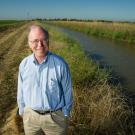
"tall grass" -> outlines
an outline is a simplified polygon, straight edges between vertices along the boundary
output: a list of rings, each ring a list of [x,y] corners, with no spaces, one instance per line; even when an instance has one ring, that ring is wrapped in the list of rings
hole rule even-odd
[[[109,38],[113,40],[117,40],[124,41],[130,43],[135,43],[135,24],[133,23],[111,22],[85,22],[69,21],[52,21],[47,23],[52,23],[58,25],[59,25],[73,29],[84,33],[88,35],[91,35],[100,37]]]
[[[131,120],[130,122],[129,120],[133,112],[130,109],[127,105],[124,98],[119,94],[117,89],[109,86],[107,83],[103,83],[105,84],[98,84],[93,87],[87,88],[86,87],[81,89],[77,88],[74,88],[74,106],[72,111],[71,124],[73,124],[73,132],[77,134],[87,134],[98,135],[96,134],[105,135],[113,135],[122,134],[120,135],[134,134],[133,124]]]

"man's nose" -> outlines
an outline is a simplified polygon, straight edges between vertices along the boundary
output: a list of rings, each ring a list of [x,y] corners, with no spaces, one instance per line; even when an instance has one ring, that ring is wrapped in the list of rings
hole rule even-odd
[[[38,42],[38,46],[43,46],[43,42],[39,40]]]

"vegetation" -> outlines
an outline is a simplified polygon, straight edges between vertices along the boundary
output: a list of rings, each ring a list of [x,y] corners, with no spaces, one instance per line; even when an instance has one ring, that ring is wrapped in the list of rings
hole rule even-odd
[[[100,21],[102,22],[97,21],[93,22],[95,21],[82,22],[84,21],[50,21],[52,22],[48,22],[56,25],[58,25],[62,26],[82,32],[88,35],[91,35],[99,37],[108,38],[112,39],[113,40],[117,40],[124,41],[130,43],[135,43],[135,25],[134,23],[118,22],[106,22]]]
[[[16,23],[14,24],[21,22],[23,21],[21,21],[17,20],[19,21],[15,20],[0,20],[0,25],[7,25],[12,24]]]
[[[14,29],[12,28],[15,28],[19,27],[26,23],[26,21],[22,21],[12,20],[0,20],[0,32],[2,32],[8,30],[8,32],[10,32]]]
[[[86,57],[81,49],[76,42],[55,31],[49,26],[43,23],[39,23],[48,29],[50,34],[50,50],[55,53],[61,55],[66,60],[69,65],[71,72],[73,84],[73,90],[74,102],[69,123],[69,135],[75,134],[76,135],[85,135],[89,134],[96,135],[125,135],[129,134],[133,135],[135,134],[134,130],[135,130],[132,119],[134,114],[133,110],[128,105],[126,101],[126,97],[123,96],[117,88],[113,86],[108,84],[108,80],[111,76],[104,70],[100,70],[91,60]],[[1,61],[0,78],[1,91],[0,100],[0,114],[1,124],[0,122],[1,133],[4,135],[12,134],[17,135],[24,135],[22,124],[22,120],[18,117],[16,117],[16,89],[17,75],[18,67],[20,62],[24,57],[30,53],[27,44],[26,29],[29,24],[25,24],[11,33],[7,33],[7,37],[3,37],[0,41],[0,57]]]

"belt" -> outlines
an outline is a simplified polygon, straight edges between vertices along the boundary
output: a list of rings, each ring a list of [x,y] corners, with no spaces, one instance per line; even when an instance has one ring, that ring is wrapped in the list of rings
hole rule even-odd
[[[42,115],[48,114],[49,113],[53,111],[45,111],[33,110],[34,111],[39,114]]]

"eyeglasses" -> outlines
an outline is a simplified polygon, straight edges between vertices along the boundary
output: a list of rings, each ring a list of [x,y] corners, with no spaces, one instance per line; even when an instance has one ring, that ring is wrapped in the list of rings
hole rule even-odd
[[[48,41],[48,39],[46,39],[40,40],[36,39],[32,41],[29,41],[31,44],[36,45],[40,42],[44,45],[47,45]]]

